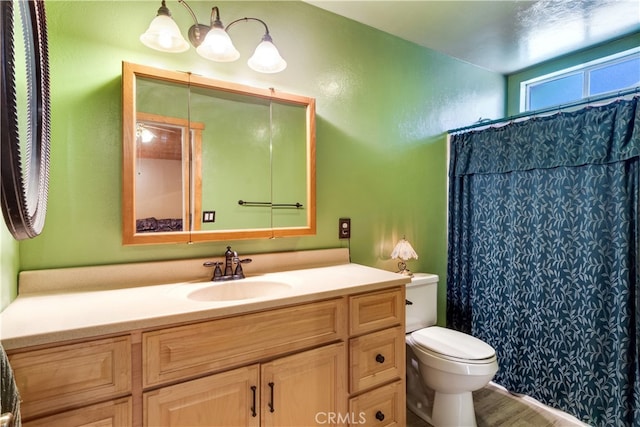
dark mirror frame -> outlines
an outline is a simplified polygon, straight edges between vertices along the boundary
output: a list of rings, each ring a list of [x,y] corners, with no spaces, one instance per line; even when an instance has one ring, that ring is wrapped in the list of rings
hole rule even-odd
[[[0,45],[1,75],[1,195],[3,216],[8,229],[17,241],[35,237],[42,232],[46,213],[49,175],[50,129],[49,70],[47,36],[44,0],[0,1],[0,18],[2,33]],[[17,61],[25,60],[24,75],[18,75]],[[14,22],[14,7],[20,15],[20,22]],[[18,90],[26,90],[26,96],[19,96]],[[19,105],[19,100],[26,100],[26,105]],[[20,126],[20,116],[27,126]],[[19,40],[24,40],[24,46],[18,46]]]

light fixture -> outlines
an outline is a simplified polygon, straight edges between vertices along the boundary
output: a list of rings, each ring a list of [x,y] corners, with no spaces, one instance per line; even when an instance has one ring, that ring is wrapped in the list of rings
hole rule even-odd
[[[419,259],[417,254],[409,242],[403,237],[396,245],[393,250],[391,254],[391,259],[401,259],[398,263],[398,267],[399,269],[398,273],[409,276],[413,276],[410,270],[408,270],[406,265],[406,261],[410,259]]]
[[[162,0],[161,6],[158,10],[157,15],[151,22],[147,31],[140,36],[140,41],[148,47],[159,51],[176,53],[183,52],[189,49],[188,42],[182,36],[179,28],[172,18],[169,9],[166,7],[165,0]]]
[[[239,58],[240,54],[234,46],[228,33],[229,28],[239,22],[257,21],[265,27],[265,33],[255,51],[248,61],[249,68],[262,73],[276,73],[285,69],[287,65],[286,61],[282,58],[269,33],[268,27],[262,19],[246,17],[235,20],[225,27],[220,19],[218,6],[212,8],[209,26],[198,23],[195,13],[184,0],[178,0],[188,11],[195,23],[188,29],[188,38],[198,54],[207,59],[218,62],[232,62]],[[186,51],[189,47],[189,43],[183,38],[175,21],[171,18],[171,14],[164,1],[163,0],[156,17],[151,23],[148,30],[140,36],[141,42],[151,48],[159,51],[176,53]]]
[[[142,143],[148,143],[152,141],[156,136],[153,132],[150,131],[147,127],[140,123],[137,123],[136,128],[136,136],[140,139]]]

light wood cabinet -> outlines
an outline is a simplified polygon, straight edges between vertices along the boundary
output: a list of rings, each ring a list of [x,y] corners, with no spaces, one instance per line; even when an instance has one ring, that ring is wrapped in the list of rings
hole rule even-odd
[[[93,427],[132,427],[132,401],[131,397],[127,397],[68,411],[22,423],[24,427],[68,427],[72,426]]]
[[[165,427],[180,426],[201,427],[218,426],[222,427],[231,426],[259,426],[260,396],[260,368],[258,364],[236,369],[144,393],[143,402],[143,422],[145,426],[161,426]]]
[[[17,387],[21,396],[21,415],[23,420],[27,421],[40,417],[128,395],[131,393],[131,341],[129,336],[95,340],[75,344],[58,346],[30,351],[13,353],[9,354],[9,360],[14,372]]]
[[[346,338],[346,307],[343,298],[318,302],[248,314],[143,333],[143,387],[147,388],[220,370],[247,364],[295,351]]]
[[[346,412],[346,380],[344,374],[346,367],[346,352],[344,343],[337,343],[273,360],[265,363],[252,365],[144,393],[144,425],[170,427],[186,426],[193,427],[263,426],[294,427],[317,424],[315,414]]]
[[[349,423],[353,426],[404,426],[406,422],[405,359],[405,288],[401,287],[350,296],[349,301],[350,310],[349,371],[350,378]]]
[[[332,414],[345,413],[347,408],[346,351],[344,343],[338,343],[267,362],[262,367],[262,405],[263,427],[295,427],[319,425],[318,420],[328,413]],[[337,425],[331,422],[326,425]]]
[[[352,296],[349,298],[350,312],[350,335],[354,336],[382,329],[386,327],[404,324],[405,320],[405,308],[404,287],[402,288],[396,288],[374,292],[370,292]]]
[[[347,309],[345,297],[330,300],[182,326],[143,333],[143,388],[150,389],[177,379],[185,382],[144,392],[143,405],[143,426],[255,426],[291,426],[314,425],[316,414],[345,412],[347,408],[347,382],[346,317]],[[252,363],[249,367],[232,368],[246,363]],[[212,373],[204,378],[188,379]]]
[[[405,343],[403,330],[399,326],[350,339],[350,355],[351,359],[350,374],[350,392],[356,392],[368,389],[382,383],[394,380],[402,376],[405,363],[404,350]]]
[[[406,411],[404,403],[405,387],[404,382],[398,380],[390,384],[385,385],[350,399],[349,408],[349,413],[358,415],[353,423],[362,426],[388,427],[393,426],[403,427],[405,425]]]
[[[405,401],[404,286],[204,321],[149,330],[134,330],[125,336],[96,339],[45,348],[14,350],[8,354],[22,398],[22,418],[26,427],[55,426],[74,427],[237,426],[274,427],[323,425],[344,426],[349,425],[400,426],[405,424]]]
[[[344,372],[346,368],[345,344],[338,343],[280,358],[261,364],[252,365],[144,393],[144,425],[170,427],[187,426],[192,427],[263,426],[294,427],[316,424],[315,415],[324,412],[344,412],[346,408],[346,383]]]

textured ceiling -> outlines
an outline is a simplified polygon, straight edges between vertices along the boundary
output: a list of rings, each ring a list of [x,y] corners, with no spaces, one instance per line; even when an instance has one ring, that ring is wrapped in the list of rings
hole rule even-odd
[[[561,55],[605,42],[640,30],[640,0],[556,0],[518,1],[507,0],[485,1],[432,0],[396,1],[355,1],[305,0],[310,4],[484,68],[504,74],[508,74]]]

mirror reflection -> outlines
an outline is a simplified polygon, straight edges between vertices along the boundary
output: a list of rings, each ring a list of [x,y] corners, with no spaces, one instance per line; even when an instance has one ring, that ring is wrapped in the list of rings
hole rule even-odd
[[[188,120],[139,112],[136,121],[136,174],[135,178],[136,210],[136,232],[179,231],[189,230],[190,226],[189,218],[190,206],[188,195],[189,169],[188,155],[189,151],[189,124]],[[201,132],[201,125],[193,122],[190,126],[195,134]]]
[[[271,228],[271,210],[268,205],[255,210],[238,204],[239,200],[271,202],[271,178],[272,174],[271,163],[271,136],[269,110],[269,99],[254,99],[242,94],[226,93],[208,88],[193,88],[191,92],[191,118],[210,125],[203,131],[201,160],[202,192],[201,202],[203,211],[215,212],[215,222],[202,223],[202,229],[207,230],[254,228]]]
[[[123,203],[123,240],[124,244],[179,242],[296,236],[315,234],[315,101],[310,98],[208,79],[186,73],[164,71],[133,64],[123,63],[123,145],[124,152]]]

